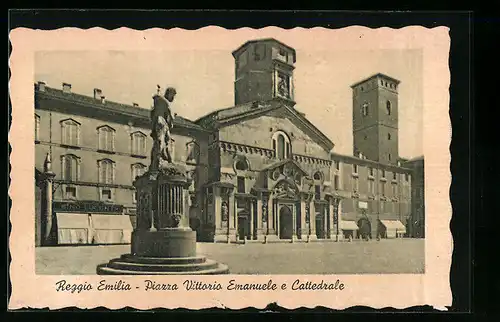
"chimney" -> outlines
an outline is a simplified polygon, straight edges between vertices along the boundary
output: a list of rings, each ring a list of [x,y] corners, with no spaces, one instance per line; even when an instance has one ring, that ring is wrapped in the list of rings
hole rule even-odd
[[[71,84],[67,83],[64,83],[62,84],[63,88],[63,92],[66,93],[71,93]]]
[[[134,107],[138,107],[139,105],[139,104],[134,102],[133,105]]]
[[[102,96],[102,90],[98,88],[94,88],[94,98],[96,99],[100,99]]]
[[[105,96],[101,96],[101,103],[104,104],[105,104]]]
[[[44,92],[45,90],[46,83],[43,81],[38,81],[38,89],[39,91]]]

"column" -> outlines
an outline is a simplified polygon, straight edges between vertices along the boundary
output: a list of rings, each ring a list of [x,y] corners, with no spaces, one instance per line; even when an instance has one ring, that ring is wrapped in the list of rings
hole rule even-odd
[[[343,233],[341,229],[340,224],[342,220],[341,216],[342,212],[342,201],[340,198],[336,198],[335,201],[337,206],[336,213],[337,220],[336,229],[336,240],[339,241],[343,239]],[[353,237],[354,238],[358,237],[357,236],[357,232],[355,230]]]
[[[291,242],[293,243],[297,237],[296,235],[297,233],[297,205],[295,204],[293,204],[292,209],[292,237]]]
[[[279,239],[280,233],[280,216],[278,206],[278,202],[276,201],[274,201],[274,207],[273,207],[275,211],[274,212],[275,219],[276,225],[275,230],[276,228],[276,234],[278,237]]]
[[[219,187],[214,187],[214,213],[215,229],[215,233],[214,240],[215,242],[219,241],[226,242],[226,234],[225,229],[222,228],[221,206],[222,206],[221,192],[221,188]]]
[[[42,216],[44,219],[45,225],[43,233],[43,245],[53,245],[56,241],[53,237],[52,231],[53,223],[52,198],[53,200],[53,180],[56,174],[52,172],[51,165],[51,158],[48,152],[44,163],[45,189],[45,197],[44,201],[45,203],[44,212]]]
[[[310,220],[311,230],[311,234],[310,238],[312,239],[316,239],[317,238],[316,233],[316,211],[315,207],[314,200],[311,200],[310,203]]]
[[[237,223],[237,216],[235,206],[235,200],[234,195],[232,190],[229,191],[228,206],[228,234],[232,236],[236,235],[235,229],[236,231]]]
[[[257,239],[262,238],[263,238],[262,219],[262,214],[263,216],[262,209],[262,193],[259,193],[256,203],[257,211],[257,229],[256,234]]]
[[[250,240],[253,240],[254,232],[254,204],[253,200],[249,200],[250,204]]]
[[[300,213],[301,233],[301,238],[303,241],[307,240],[307,236],[309,235],[309,228],[307,223],[306,222],[306,201],[303,195],[300,202],[300,207],[301,209]]]
[[[333,198],[329,198],[329,209],[328,214],[327,233],[327,238],[331,239],[334,234],[334,219],[333,221],[334,213],[334,203],[337,201]]]

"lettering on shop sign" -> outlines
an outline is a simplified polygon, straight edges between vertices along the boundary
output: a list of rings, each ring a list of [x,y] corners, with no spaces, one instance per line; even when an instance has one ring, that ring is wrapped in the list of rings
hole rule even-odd
[[[53,202],[53,210],[56,212],[64,212],[87,213],[123,213],[123,205],[109,204],[98,202],[91,202],[79,201],[77,202]]]

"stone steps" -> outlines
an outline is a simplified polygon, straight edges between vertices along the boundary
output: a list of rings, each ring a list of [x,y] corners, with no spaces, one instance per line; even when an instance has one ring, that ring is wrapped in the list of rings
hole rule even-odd
[[[162,257],[154,257],[140,256],[129,254],[121,254],[121,259],[126,261],[135,263],[154,264],[187,264],[202,263],[207,260],[205,256],[185,257],[168,257],[170,258]]]
[[[197,271],[148,271],[136,270],[120,269],[116,268],[108,267],[108,264],[102,264],[97,267],[97,274],[102,275],[207,275],[228,274],[229,270],[228,266],[219,263],[213,268],[205,269]]]
[[[172,264],[163,264],[143,263],[126,261],[121,259],[115,259],[110,261],[106,266],[113,269],[124,270],[128,270],[146,272],[144,271],[157,272],[162,272],[166,271],[171,272],[195,272],[209,270],[214,269],[218,267],[218,263],[213,260],[207,260],[201,263],[194,263]]]

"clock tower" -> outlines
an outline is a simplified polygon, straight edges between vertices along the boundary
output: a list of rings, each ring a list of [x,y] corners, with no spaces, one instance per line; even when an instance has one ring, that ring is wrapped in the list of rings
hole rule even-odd
[[[387,164],[397,164],[399,158],[398,151],[398,89],[400,81],[386,75],[379,73],[357,83],[351,86],[353,93],[353,142],[354,140],[353,152],[355,156],[359,156],[360,153],[368,159]]]
[[[256,101],[264,101],[276,98],[287,100],[293,105],[295,104],[294,99],[293,72],[296,59],[296,53],[294,49],[274,39],[261,39],[246,42],[232,53],[235,60],[235,105],[243,104]]]

